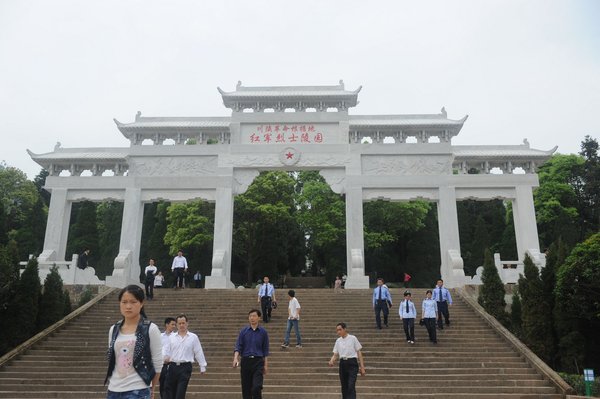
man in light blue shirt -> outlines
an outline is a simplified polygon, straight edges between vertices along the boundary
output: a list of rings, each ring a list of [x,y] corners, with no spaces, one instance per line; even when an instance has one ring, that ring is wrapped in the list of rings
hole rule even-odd
[[[374,289],[372,301],[375,314],[376,325],[378,329],[382,329],[381,320],[381,312],[383,312],[384,321],[384,325],[388,328],[388,319],[389,309],[392,305],[392,298],[390,293],[388,287],[384,285],[383,278],[377,278],[377,287]]]
[[[452,305],[452,298],[449,290],[443,287],[443,279],[438,279],[436,286],[433,290],[432,298],[437,302],[438,312],[438,317],[437,321],[439,330],[444,328],[442,320],[442,315],[445,320],[446,327],[450,325],[449,315],[449,311],[448,307]]]
[[[408,291],[404,291],[404,301],[401,302],[399,306],[399,315],[403,323],[404,331],[406,335],[407,343],[414,344],[415,337],[414,332],[414,323],[417,316],[416,308],[414,304],[411,299],[411,293]]]
[[[268,323],[271,317],[272,306],[275,301],[276,303],[275,294],[275,290],[273,285],[269,281],[269,277],[265,276],[263,279],[263,283],[260,287],[258,293],[258,298],[257,302],[261,304],[261,308],[263,320],[263,322]]]

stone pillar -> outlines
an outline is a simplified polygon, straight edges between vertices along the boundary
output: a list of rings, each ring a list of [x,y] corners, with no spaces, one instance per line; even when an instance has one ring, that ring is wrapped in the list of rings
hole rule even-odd
[[[48,213],[47,224],[45,235],[43,251],[38,258],[39,263],[44,263],[56,261],[64,261],[70,221],[72,203],[67,198],[68,189],[60,188],[62,189],[52,189],[50,204]]]
[[[346,232],[347,254],[347,279],[345,284],[345,288],[354,288],[369,289],[369,278],[365,275],[364,256],[364,238],[363,215],[363,208],[362,187],[347,187],[345,191],[346,209]]]
[[[214,233],[212,267],[211,275],[205,277],[205,288],[210,289],[234,288],[234,284],[231,281],[231,263],[232,243],[233,221],[233,209],[234,199],[232,187],[217,187],[216,193]]]
[[[456,200],[456,194],[455,187],[448,187],[444,186],[439,188],[439,199],[437,204],[441,261],[441,266],[440,271],[441,277],[444,281],[446,286],[450,288],[465,285],[464,264],[460,252],[460,246]]]
[[[120,242],[119,253],[115,259],[114,264],[114,268],[112,276],[106,276],[106,286],[122,288],[130,284],[140,284],[140,270],[139,259],[143,217],[144,205],[141,199],[141,189],[137,188],[126,188],[125,195]]]
[[[539,240],[536,221],[536,217],[533,198],[532,186],[515,186],[516,196],[512,202],[513,208],[513,215],[515,230],[516,243],[518,255],[518,260],[522,262],[527,252],[534,258],[539,256]]]

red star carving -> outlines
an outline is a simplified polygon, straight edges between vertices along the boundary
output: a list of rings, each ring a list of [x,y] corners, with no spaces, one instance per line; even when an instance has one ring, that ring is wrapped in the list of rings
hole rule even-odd
[[[292,152],[289,152],[285,154],[287,158],[285,159],[292,159],[294,155]]]

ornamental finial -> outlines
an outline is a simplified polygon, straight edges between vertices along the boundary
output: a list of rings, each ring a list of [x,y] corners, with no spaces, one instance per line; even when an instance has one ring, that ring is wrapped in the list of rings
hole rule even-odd
[[[443,117],[447,117],[447,110],[446,112],[445,107],[442,107],[441,110],[441,114]]]
[[[239,89],[242,85],[242,81],[240,80],[238,80],[236,87],[236,89]]]
[[[141,111],[137,111],[135,118],[135,119],[137,122],[140,118],[142,114]]]

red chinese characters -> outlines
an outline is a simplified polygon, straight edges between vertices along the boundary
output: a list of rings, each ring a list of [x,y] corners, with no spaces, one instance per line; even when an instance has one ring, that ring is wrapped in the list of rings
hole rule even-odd
[[[251,144],[262,143],[268,144],[273,143],[277,143],[281,144],[286,143],[301,143],[305,144],[312,143],[321,144],[324,140],[323,132],[316,130],[314,125],[310,124],[281,125],[277,124],[266,124],[256,126],[256,131],[249,136],[249,140]]]

